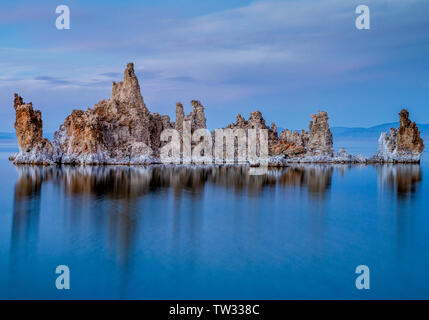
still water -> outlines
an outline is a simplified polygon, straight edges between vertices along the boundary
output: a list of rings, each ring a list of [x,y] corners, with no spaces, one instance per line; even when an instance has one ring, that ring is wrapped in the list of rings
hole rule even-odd
[[[309,165],[269,170],[265,176],[251,176],[246,167],[205,167],[195,168],[173,167],[48,167],[14,166],[3,156],[0,161],[0,298],[109,299],[368,299],[394,298],[413,299],[429,298],[429,213],[426,207],[429,186],[426,178],[429,168],[429,162],[418,165],[350,166]],[[67,264],[71,273],[71,289],[59,291],[55,286],[55,267]],[[357,290],[355,286],[355,268],[362,263],[370,268],[370,290]]]

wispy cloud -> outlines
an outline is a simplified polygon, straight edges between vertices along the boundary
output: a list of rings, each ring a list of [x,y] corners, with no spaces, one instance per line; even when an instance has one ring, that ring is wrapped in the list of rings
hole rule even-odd
[[[120,81],[125,63],[134,61],[145,98],[152,108],[161,112],[170,112],[175,100],[185,100],[196,96],[205,102],[228,113],[226,117],[253,101],[259,104],[264,99],[272,104],[309,105],[293,112],[306,113],[315,100],[333,106],[331,111],[339,113],[341,105],[353,106],[353,96],[346,99],[347,94],[364,90],[375,102],[367,109],[386,108],[388,102],[380,103],[383,92],[390,91],[398,103],[404,98],[399,89],[407,84],[405,79],[413,79],[415,87],[428,82],[423,67],[428,66],[429,47],[427,35],[429,31],[429,3],[424,0],[367,0],[371,10],[371,31],[359,31],[354,27],[355,7],[362,1],[327,0],[323,1],[258,1],[237,7],[184,17],[165,6],[151,7],[146,3],[124,1],[119,5],[93,3],[77,1],[71,3],[72,29],[67,31],[55,30],[52,5],[37,5],[33,28],[23,27],[9,19],[7,27],[13,31],[14,38],[8,37],[6,46],[0,48],[0,66],[0,94],[11,86],[6,77],[20,90],[31,91],[30,85],[39,87],[40,94],[50,93],[50,88],[61,88],[63,94],[72,100],[64,102],[63,108],[71,109],[78,102],[73,93],[79,90],[93,101],[105,97],[96,95],[110,90],[111,81]],[[26,6],[14,7],[13,16],[20,12],[27,18],[27,26],[32,18],[28,13],[35,5],[29,1]],[[267,103],[259,106],[264,111],[275,110]],[[348,113],[353,114],[353,108],[348,106]],[[418,94],[419,99],[425,98],[425,94]],[[339,87],[344,89],[334,96]],[[232,105],[238,109],[225,108]],[[306,121],[306,115],[299,115]]]
[[[44,81],[51,85],[63,85],[70,84],[71,82],[67,80],[65,80],[61,78],[46,76],[37,76],[39,77],[35,77],[34,80],[43,81]]]

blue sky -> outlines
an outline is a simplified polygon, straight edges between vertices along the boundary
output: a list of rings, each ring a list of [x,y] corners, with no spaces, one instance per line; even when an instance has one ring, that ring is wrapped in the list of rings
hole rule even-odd
[[[260,109],[268,123],[275,121],[278,126],[294,129],[307,128],[311,113],[326,109],[332,126],[367,126],[396,121],[399,110],[404,106],[409,109],[412,119],[422,123],[429,123],[429,0],[384,0],[364,1],[342,0],[306,1],[159,0],[155,1],[42,1],[1,1],[0,10],[0,131],[14,131],[13,93],[17,92],[43,112],[44,132],[54,132],[73,109],[85,109],[110,96],[111,82],[120,80],[127,62],[134,62],[146,104],[151,111],[170,115],[174,121],[175,101],[181,101],[189,113],[191,99],[199,99],[205,105],[209,128],[225,126],[234,120],[238,112],[247,117],[250,111]],[[355,7],[360,4],[367,4],[371,11],[371,30],[355,29]],[[61,4],[69,5],[71,13],[71,30],[55,29],[55,7]]]

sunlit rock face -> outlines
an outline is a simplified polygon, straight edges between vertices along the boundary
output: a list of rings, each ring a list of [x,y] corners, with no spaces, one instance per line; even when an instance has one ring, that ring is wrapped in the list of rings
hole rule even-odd
[[[405,163],[408,162],[412,163],[419,162],[424,148],[423,140],[421,139],[419,130],[415,122],[411,122],[409,118],[409,112],[404,109],[399,113],[400,119],[400,125],[398,129],[392,128],[391,127],[390,132],[384,132],[380,135],[378,153],[370,160],[377,162],[401,162]]]
[[[328,114],[323,111],[319,111],[318,114],[312,114],[308,132],[304,130],[298,131],[293,131],[286,129],[280,133],[280,139],[292,143],[300,148],[304,151],[300,153],[291,161],[312,162],[339,162],[348,161],[355,162],[357,159],[345,155],[345,151],[340,152],[342,153],[334,156],[333,145],[333,138],[328,121]]]
[[[16,163],[26,163],[33,164],[37,163],[42,164],[50,164],[58,161],[59,156],[52,144],[48,139],[43,138],[43,125],[41,117],[41,111],[33,109],[32,103],[24,103],[22,97],[15,93],[14,102],[14,107],[16,114],[15,128],[20,152],[14,155],[9,158]]]
[[[86,111],[74,110],[55,134],[53,143],[61,149],[62,153],[61,163],[67,163],[98,164],[109,163],[138,164],[151,162],[151,157],[156,155],[159,147],[160,133],[165,127],[170,128],[169,117],[156,114],[150,114],[143,100],[133,64],[129,63],[125,69],[123,81],[117,83],[113,83],[111,96],[110,100],[101,100],[93,108]]]

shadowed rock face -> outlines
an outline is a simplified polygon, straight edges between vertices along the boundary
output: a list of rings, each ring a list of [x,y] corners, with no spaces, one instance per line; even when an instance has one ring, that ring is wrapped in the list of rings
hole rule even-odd
[[[423,140],[421,139],[419,130],[415,122],[411,122],[409,118],[409,112],[404,109],[399,113],[400,121],[400,125],[398,129],[392,128],[387,132],[382,133],[379,139],[379,148],[377,154],[372,159],[373,161],[384,162],[419,162],[424,148]]]

